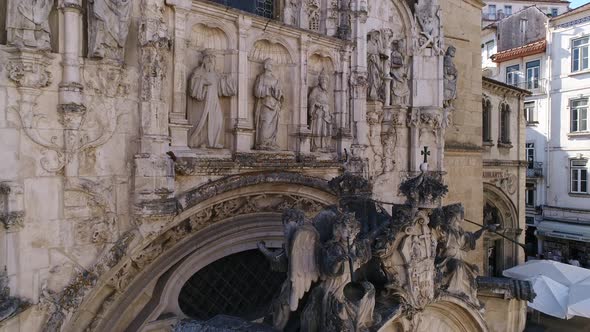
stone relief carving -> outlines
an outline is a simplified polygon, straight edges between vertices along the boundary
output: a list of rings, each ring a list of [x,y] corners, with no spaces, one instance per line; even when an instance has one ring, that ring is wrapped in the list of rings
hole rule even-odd
[[[398,105],[406,108],[409,104],[410,88],[409,83],[409,68],[406,57],[403,53],[403,40],[398,40],[393,42],[393,44],[390,61],[391,64],[390,69],[390,75],[392,79],[391,89],[392,105]]]
[[[302,4],[300,0],[286,0],[285,2],[284,15],[284,22],[289,25],[298,26],[299,26],[299,21],[300,7]]]
[[[256,101],[254,116],[256,132],[255,147],[258,150],[279,150],[280,148],[277,143],[277,137],[280,113],[282,104],[284,100],[284,96],[280,82],[272,72],[273,66],[273,60],[269,58],[264,61],[264,71],[257,76],[254,87],[254,94]]]
[[[309,24],[308,28],[313,31],[319,32],[320,30],[320,23],[321,19],[320,10],[320,5],[319,0],[306,0],[307,6],[306,5],[307,10],[307,14],[309,22]]]
[[[6,20],[7,41],[9,45],[13,45],[20,49],[24,48],[28,48],[46,51],[51,49],[50,40],[50,33],[48,20],[49,14],[54,4],[54,0],[8,0]]]
[[[425,48],[432,48],[434,55],[439,55],[443,53],[442,45],[441,30],[441,10],[436,0],[419,0],[415,5],[415,17],[421,31],[414,30],[413,33],[414,42],[415,42],[414,50],[416,54],[421,54]]]
[[[7,274],[6,265],[0,272],[0,322],[1,322],[8,318],[13,316],[17,313],[22,310],[29,305],[27,302],[16,297],[10,296],[9,279]]]
[[[189,147],[198,148],[202,147],[213,148],[223,148],[221,141],[223,122],[223,115],[219,97],[227,97],[236,95],[236,87],[233,78],[218,74],[215,70],[215,55],[207,51],[204,53],[201,65],[194,70],[191,76],[189,84],[189,93],[190,97],[196,100],[196,103],[189,103],[189,119],[196,118],[196,114],[200,114],[199,118],[194,121],[193,127],[189,132]]]
[[[14,183],[0,182],[0,221],[3,225],[5,230],[12,231],[20,228],[23,226],[24,216],[25,215],[23,210],[24,206],[22,199],[22,193],[23,195],[22,187]]]
[[[90,0],[88,3],[88,53],[89,57],[103,58],[115,60],[123,62],[124,48],[129,29],[132,6],[132,0]]]
[[[478,272],[478,266],[466,262],[467,251],[474,250],[477,241],[483,234],[486,230],[495,231],[495,225],[487,225],[475,232],[467,232],[462,229],[460,225],[464,217],[464,212],[462,204],[452,204],[439,209],[433,214],[440,218],[432,218],[436,221],[434,226],[438,234],[439,242],[443,244],[439,249],[437,267],[443,276],[441,283],[446,292],[462,297],[466,297],[467,301],[477,306],[479,305],[477,298],[477,288],[476,279]],[[440,222],[442,216],[444,222]]]
[[[393,32],[389,29],[388,29],[370,31],[367,37],[367,63],[368,71],[367,78],[368,84],[367,99],[373,101],[379,100],[381,101],[385,101],[384,79],[389,78],[390,58],[390,51],[393,40]]]
[[[312,134],[311,141],[311,150],[316,151],[327,152],[331,151],[331,140],[333,125],[332,123],[333,119],[332,111],[330,108],[330,96],[328,91],[329,87],[329,77],[323,69],[318,78],[318,85],[313,88],[309,94],[308,99],[308,109],[311,119],[311,130]]]
[[[347,294],[347,287],[352,281],[353,273],[371,258],[371,253],[368,240],[359,236],[360,224],[353,214],[331,209],[330,213],[319,214],[311,223],[306,223],[303,212],[295,210],[286,210],[283,215],[283,221],[285,237],[285,244],[282,249],[275,251],[266,248],[264,242],[259,243],[260,250],[272,262],[276,269],[287,270],[289,276],[271,305],[273,326],[279,330],[283,330],[291,317],[291,313],[301,308],[300,326],[302,331],[365,331],[373,325],[373,313],[375,302],[375,288],[370,282],[358,282],[358,294]],[[306,293],[310,295],[305,306],[299,303]],[[312,283],[319,280],[318,284],[311,291]]]
[[[454,46],[449,46],[446,51],[444,58],[443,66],[444,74],[443,72],[444,84],[444,97],[443,106],[446,108],[452,108],[453,102],[457,97],[457,87],[458,71],[454,63],[454,60],[456,49]]]
[[[91,92],[98,96],[105,96],[111,98],[127,96],[129,93],[130,83],[129,76],[133,74],[128,70],[118,65],[104,62],[90,63],[91,60],[87,60],[83,73],[86,92]]]

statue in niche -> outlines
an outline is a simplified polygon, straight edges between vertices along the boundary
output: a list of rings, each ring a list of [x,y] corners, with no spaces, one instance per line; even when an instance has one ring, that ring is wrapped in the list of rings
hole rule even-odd
[[[275,270],[288,271],[288,277],[271,307],[271,315],[274,328],[283,331],[287,326],[293,312],[300,311],[299,325],[301,331],[319,332],[366,331],[373,324],[373,312],[375,301],[375,290],[372,284],[366,281],[358,283],[361,295],[353,300],[345,296],[345,287],[351,280],[352,271],[357,269],[371,258],[370,240],[359,237],[360,225],[353,213],[347,213],[334,209],[318,214],[311,223],[306,223],[303,211],[288,209],[283,214],[285,241],[283,248],[276,251],[269,250],[262,241],[258,245],[260,250],[270,261]],[[304,308],[300,308],[300,302],[309,292]]]
[[[297,0],[286,0],[285,4],[284,15],[284,23],[290,25],[294,26],[298,26],[298,22],[299,10],[300,2]]]
[[[189,146],[195,148],[207,147],[208,148],[223,148],[221,141],[223,118],[220,101],[219,97],[225,97],[234,96],[236,92],[235,82],[230,78],[219,74],[215,72],[215,55],[206,50],[203,54],[203,58],[200,66],[193,71],[189,84],[189,95],[199,103],[189,103],[189,120],[196,112],[196,106],[203,107],[198,119],[189,133]]]
[[[128,35],[132,5],[132,0],[88,0],[88,57],[105,58],[119,61],[123,61],[125,43]]]
[[[255,125],[256,131],[255,148],[259,150],[277,150],[280,148],[277,143],[277,137],[280,113],[281,107],[284,100],[284,97],[280,82],[272,72],[273,66],[273,59],[267,58],[264,62],[264,72],[257,76],[254,88],[254,95],[256,99],[255,112]]]
[[[367,50],[368,54],[367,58],[368,76],[368,84],[367,99],[372,100],[378,100],[383,82],[381,71],[381,60],[379,48],[380,31],[373,31],[369,33],[367,46]]]
[[[449,46],[445,54],[443,63],[444,77],[444,97],[443,106],[447,108],[452,106],[452,102],[456,99],[457,95],[457,84],[458,72],[456,67],[454,63],[454,60],[456,49],[454,46]]]
[[[312,89],[308,97],[308,108],[311,119],[311,130],[312,134],[311,141],[311,150],[313,151],[330,152],[331,146],[330,147],[332,132],[332,114],[330,108],[330,96],[328,92],[329,84],[329,78],[323,69],[318,80],[318,85]]]
[[[409,88],[409,77],[408,72],[409,68],[406,64],[405,56],[402,53],[402,41],[394,41],[392,47],[390,74],[392,78],[391,93],[393,105],[408,106],[409,102],[410,89]]]
[[[478,266],[466,262],[467,251],[475,250],[476,242],[482,235],[486,231],[495,231],[496,226],[492,224],[486,226],[475,232],[470,232],[464,231],[460,225],[464,217],[464,210],[461,203],[449,205],[439,208],[434,212],[431,220],[438,236],[439,248],[436,265],[438,270],[442,273],[443,277],[442,284],[448,293],[467,297],[468,301],[474,304],[479,304],[476,295],[476,279],[478,272]]]
[[[19,48],[31,48],[41,50],[50,50],[50,33],[48,19],[54,0],[8,0],[6,23],[7,37],[8,44],[13,45]]]

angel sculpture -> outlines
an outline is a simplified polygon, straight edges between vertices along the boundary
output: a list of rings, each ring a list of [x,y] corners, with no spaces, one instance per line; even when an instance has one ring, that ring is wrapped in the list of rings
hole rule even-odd
[[[263,242],[259,243],[259,249],[271,262],[274,269],[287,268],[287,277],[278,296],[272,304],[272,325],[278,330],[284,330],[288,324],[293,312],[300,311],[300,330],[312,332],[368,331],[373,322],[373,312],[375,301],[375,291],[373,285],[368,282],[354,283],[357,291],[349,294],[344,291],[352,282],[352,273],[371,258],[369,240],[359,237],[360,225],[352,213],[345,213],[334,208],[322,211],[310,222],[306,224],[304,214],[298,210],[286,210],[283,215],[285,242],[282,249],[275,251],[268,249]],[[306,304],[299,302],[308,293]]]

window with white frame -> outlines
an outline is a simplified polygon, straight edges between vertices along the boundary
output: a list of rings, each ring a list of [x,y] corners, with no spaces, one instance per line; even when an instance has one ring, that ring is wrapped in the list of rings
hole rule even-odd
[[[533,101],[529,102],[525,102],[524,105],[524,109],[525,117],[527,124],[531,124],[538,123],[536,111],[535,107],[535,103],[536,102]]]
[[[512,6],[510,5],[505,5],[504,8],[504,12],[506,16],[508,16],[512,15]]]
[[[496,18],[496,5],[488,5],[488,19],[493,20],[497,19]]]
[[[583,194],[588,194],[588,176],[587,159],[574,159],[570,161],[571,165],[570,169],[571,185],[570,192],[574,193]]]
[[[570,100],[571,116],[571,132],[575,133],[576,132],[584,132],[588,131],[588,98],[582,98],[578,99]]]
[[[558,16],[558,8],[551,8],[551,16],[554,17]]]
[[[589,52],[588,48],[589,42],[590,37],[585,37],[572,40],[571,50],[572,62],[572,72],[575,72],[588,69],[589,67]]]
[[[514,65],[506,67],[506,83],[512,85],[517,85],[519,80],[519,65],[517,64],[518,65]]]
[[[531,89],[535,89],[539,88],[540,65],[540,60],[534,60],[536,61],[531,61],[526,63],[526,88],[530,90]]]
[[[493,40],[486,42],[485,45],[486,57],[489,58],[493,55],[493,50],[495,45],[495,41]]]
[[[526,152],[526,156],[529,168],[532,168],[535,160],[535,149],[534,142],[529,142],[528,144],[527,142],[525,148]]]

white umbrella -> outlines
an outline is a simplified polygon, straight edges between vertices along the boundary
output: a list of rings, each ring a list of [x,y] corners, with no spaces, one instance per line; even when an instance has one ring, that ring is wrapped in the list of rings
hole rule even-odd
[[[590,270],[583,268],[554,261],[548,260],[531,260],[524,264],[508,269],[503,272],[504,276],[522,280],[528,280],[539,275],[545,276],[566,286],[569,286],[590,277]]]
[[[537,294],[533,302],[529,302],[529,306],[537,310],[556,317],[569,319],[575,315],[577,316],[590,317],[590,270],[558,262],[547,260],[534,260],[504,271],[502,275],[521,280],[530,280],[533,284],[533,290]]]
[[[552,316],[567,319],[572,317],[568,315],[568,294],[569,288],[545,276],[537,276],[531,280],[536,295],[533,302],[529,302],[529,306],[534,309]]]
[[[571,286],[569,290],[568,303],[568,315],[573,316],[580,316],[590,318],[590,277],[584,280]]]

